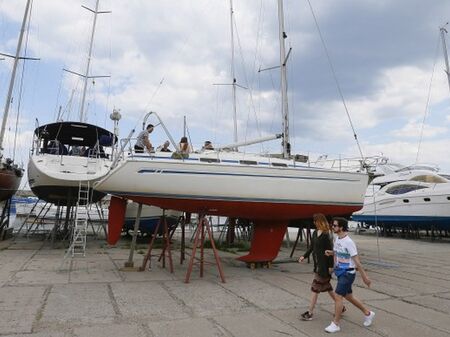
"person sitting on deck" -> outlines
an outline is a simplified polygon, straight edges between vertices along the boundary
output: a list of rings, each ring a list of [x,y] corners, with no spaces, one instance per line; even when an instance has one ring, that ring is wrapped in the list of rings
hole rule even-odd
[[[202,150],[214,150],[214,148],[211,142],[212,141],[205,141],[204,146],[203,145]]]
[[[157,149],[157,151],[162,152],[172,152],[169,148],[170,143],[167,139],[167,141],[165,141],[163,145],[160,145]]]
[[[74,145],[70,148],[69,155],[74,156],[81,156],[82,154],[82,150],[80,146]]]
[[[50,140],[47,147],[47,152],[48,154],[61,155],[67,155],[68,153],[67,148],[58,140]]]
[[[187,137],[183,136],[180,141],[179,145],[180,153],[188,154],[190,151]]]

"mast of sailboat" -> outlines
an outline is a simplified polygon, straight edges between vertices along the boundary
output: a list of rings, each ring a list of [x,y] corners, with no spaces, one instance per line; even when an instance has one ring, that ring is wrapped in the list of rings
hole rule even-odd
[[[95,11],[85,6],[81,6],[94,14],[93,24],[91,32],[90,43],[85,73],[82,77],[84,78],[83,90],[82,94],[80,110],[80,122],[84,122],[84,109],[87,89],[88,79],[96,77],[110,77],[108,76],[89,76],[90,66],[92,54],[93,44],[95,31],[96,27],[97,17],[98,14],[102,14],[111,13],[110,11],[98,11],[99,3],[100,0],[96,0]]]
[[[440,27],[440,32],[442,41],[444,57],[446,68],[445,73],[446,71],[448,82],[449,88],[450,90],[450,72],[448,56],[446,44],[445,34],[449,33],[445,27],[446,26],[449,24],[447,23],[442,27]]]
[[[290,148],[289,125],[288,101],[287,94],[287,79],[286,70],[287,58],[289,55],[286,56],[285,47],[285,40],[287,36],[284,29],[284,19],[283,0],[278,0],[278,9],[279,31],[280,55],[280,61],[281,83],[282,107],[282,114],[283,136],[283,158],[290,158]]]
[[[237,123],[237,119],[236,98],[236,80],[235,75],[234,54],[235,54],[234,49],[234,26],[233,28],[234,17],[233,2],[234,1],[230,0],[230,18],[231,40],[231,64],[232,86],[232,96],[233,110],[234,132],[234,143],[238,142]]]
[[[31,0],[27,0],[27,2],[23,19],[20,33],[15,55],[14,57],[14,61],[8,92],[6,101],[0,134],[0,153],[3,149],[3,143],[5,132],[7,119],[8,117],[11,100],[14,85],[18,62],[20,58],[19,54],[20,55],[25,28],[28,17],[30,10]]]

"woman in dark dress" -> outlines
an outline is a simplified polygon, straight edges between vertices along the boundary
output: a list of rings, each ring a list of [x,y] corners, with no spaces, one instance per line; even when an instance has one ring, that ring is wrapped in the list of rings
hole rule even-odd
[[[314,265],[314,278],[311,287],[312,295],[309,310],[302,314],[301,317],[304,320],[312,320],[314,309],[320,292],[326,292],[335,300],[333,289],[330,283],[331,277],[330,271],[332,270],[334,261],[330,257],[325,255],[325,250],[332,250],[333,244],[330,232],[330,227],[326,218],[324,215],[319,213],[313,215],[313,219],[316,229],[312,234],[311,245],[304,255],[300,257],[298,261],[301,262],[312,253]]]

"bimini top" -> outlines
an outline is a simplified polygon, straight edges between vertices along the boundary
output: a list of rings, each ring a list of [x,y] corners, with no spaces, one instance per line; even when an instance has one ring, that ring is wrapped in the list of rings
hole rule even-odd
[[[117,137],[112,133],[98,126],[90,124],[78,122],[57,122],[43,125],[35,129],[34,133],[38,137],[49,141],[56,140],[65,145],[73,145],[90,147],[94,147],[97,143],[101,146],[111,146],[117,141]]]

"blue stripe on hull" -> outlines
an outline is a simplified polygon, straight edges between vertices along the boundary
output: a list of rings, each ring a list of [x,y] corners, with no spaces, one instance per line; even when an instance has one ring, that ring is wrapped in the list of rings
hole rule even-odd
[[[225,176],[247,177],[262,178],[290,179],[310,180],[341,181],[358,182],[359,180],[354,179],[332,178],[317,177],[297,176],[286,176],[274,175],[248,174],[242,173],[220,172],[192,171],[177,170],[163,169],[142,169],[137,172],[143,174],[149,173],[168,174],[174,174],[197,175],[202,175]]]
[[[450,217],[428,216],[413,216],[379,215],[375,217],[374,215],[352,215],[352,221],[363,222],[369,225],[373,225],[377,224],[389,227],[411,227],[419,229],[429,229],[433,228],[438,229],[450,230]]]

